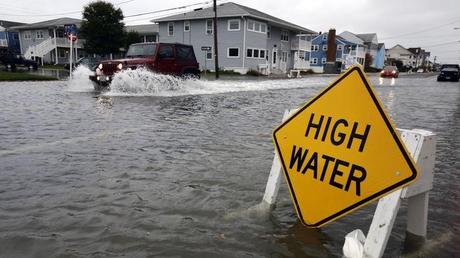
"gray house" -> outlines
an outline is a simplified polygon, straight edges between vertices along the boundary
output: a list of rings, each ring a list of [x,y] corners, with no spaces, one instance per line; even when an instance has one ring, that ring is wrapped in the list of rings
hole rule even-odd
[[[313,31],[248,7],[228,2],[217,6],[218,23],[217,21],[219,62],[220,69],[237,71],[243,74],[250,70],[256,70],[263,73],[284,73],[292,69],[303,70],[309,69],[310,65],[309,59],[311,48],[311,35],[317,33]],[[167,43],[181,43],[193,45],[201,69],[214,70],[214,62],[213,51],[202,51],[201,47],[206,46],[213,47],[213,30],[214,26],[213,19],[214,15],[213,8],[199,8],[189,12],[157,19],[152,21],[159,24],[159,41]]]
[[[57,19],[49,20],[41,22],[11,27],[11,30],[19,31],[19,36],[21,52],[26,58],[38,60],[42,63],[52,63],[56,64],[69,62],[70,46],[68,39],[64,35],[64,24],[76,24],[78,28],[82,20],[71,18],[59,18]],[[77,58],[84,55],[83,46],[84,40],[79,39],[74,43],[75,51],[73,56]]]
[[[139,42],[158,42],[158,24],[144,24],[142,25],[137,25],[125,26],[125,29],[127,32],[132,31],[139,33],[140,37]]]

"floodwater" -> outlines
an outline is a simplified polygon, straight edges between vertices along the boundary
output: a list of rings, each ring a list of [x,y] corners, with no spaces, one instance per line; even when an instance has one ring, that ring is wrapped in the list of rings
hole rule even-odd
[[[285,109],[298,107],[307,101],[333,80],[333,76],[309,76],[305,78],[285,80],[260,80],[182,81],[166,76],[153,75],[145,71],[133,71],[118,75],[110,92],[101,96],[93,91],[85,69],[75,71],[73,81],[0,83],[0,257],[335,257],[341,257],[344,235],[358,227],[367,233],[375,207],[371,205],[320,229],[309,229],[302,226],[296,216],[283,180],[276,208],[271,212],[249,209],[261,202],[273,157],[272,130],[279,124]],[[430,194],[427,241],[422,249],[415,252],[407,251],[404,244],[407,207],[403,202],[385,253],[386,257],[459,257],[460,209],[459,195],[460,103],[460,83],[438,83],[435,76],[402,76],[393,82],[371,76],[371,81],[398,128],[421,128],[437,133],[437,146],[434,187]]]

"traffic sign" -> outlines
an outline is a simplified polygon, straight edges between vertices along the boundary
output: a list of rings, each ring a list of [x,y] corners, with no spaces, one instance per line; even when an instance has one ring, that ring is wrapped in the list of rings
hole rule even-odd
[[[302,223],[311,227],[320,227],[349,213],[377,199],[414,181],[418,175],[415,163],[402,142],[389,118],[361,68],[354,66],[280,125],[273,133],[275,147],[281,162],[295,208]]]
[[[69,40],[74,41],[77,39],[77,28],[76,24],[65,24],[64,27],[64,33],[66,37],[68,37]]]
[[[201,49],[203,51],[211,51],[212,47],[211,49],[211,46],[202,46]]]

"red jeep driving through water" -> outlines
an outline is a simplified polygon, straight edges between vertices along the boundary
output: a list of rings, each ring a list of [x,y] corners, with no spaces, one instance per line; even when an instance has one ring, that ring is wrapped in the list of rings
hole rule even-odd
[[[136,69],[142,67],[158,73],[167,74],[178,76],[189,76],[200,77],[199,65],[196,59],[192,46],[178,43],[138,43],[130,45],[125,59],[109,60],[103,61],[96,66],[95,74],[89,77],[95,84],[95,90],[103,90],[107,89],[115,73],[128,69]]]

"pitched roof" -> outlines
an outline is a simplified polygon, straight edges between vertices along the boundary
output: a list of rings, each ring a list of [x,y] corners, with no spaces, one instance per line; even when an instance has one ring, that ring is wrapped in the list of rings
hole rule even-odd
[[[407,48],[407,50],[408,50],[414,54],[420,54],[422,53],[422,49],[420,47],[416,47],[414,48]]]
[[[262,20],[287,28],[304,32],[309,33],[315,34],[316,32],[311,30],[275,17],[252,8],[231,2],[227,2],[217,6],[217,11],[218,17],[239,17],[243,16],[250,17]],[[207,8],[200,8],[190,12],[185,13],[152,20],[154,22],[162,22],[184,20],[204,19],[213,18],[214,16],[213,7],[209,7]]]
[[[354,34],[365,42],[372,42],[375,36],[376,39],[377,35],[376,33],[367,33],[363,34]]]
[[[360,38],[355,35],[355,34],[348,31],[345,31],[341,33],[340,32],[339,36],[352,43],[355,44],[363,45],[364,43],[364,41]]]
[[[25,23],[16,22],[4,20],[0,20],[0,26],[7,29],[13,26],[15,26],[24,25]]]
[[[158,24],[145,24],[141,25],[137,25],[125,26],[126,31],[135,31],[141,34],[158,34],[159,30],[159,28]]]
[[[75,24],[79,26],[82,20],[73,18],[65,17],[61,18],[59,18],[40,22],[28,24],[17,26],[11,27],[11,29],[17,30],[34,29],[47,28],[51,27],[62,26],[66,24]]]

